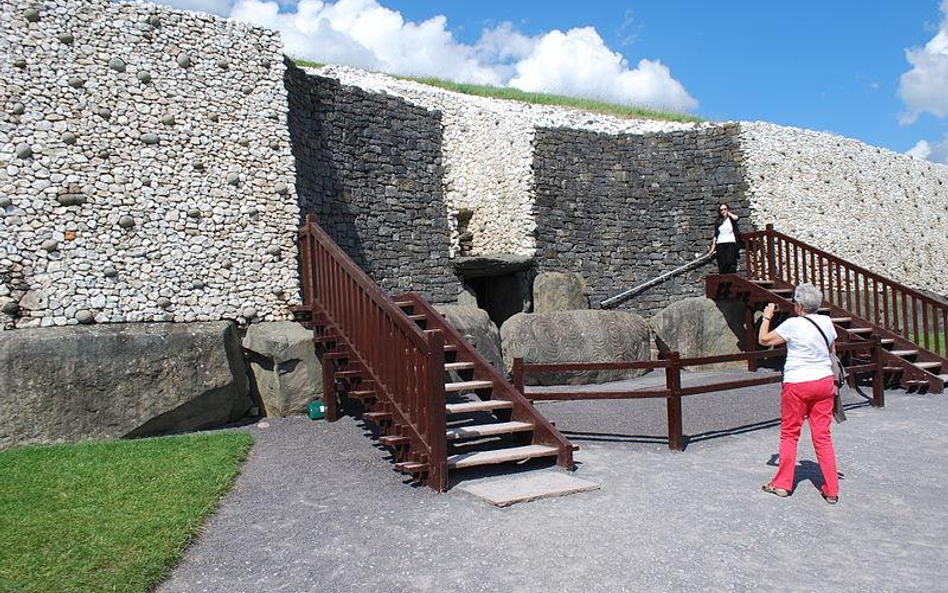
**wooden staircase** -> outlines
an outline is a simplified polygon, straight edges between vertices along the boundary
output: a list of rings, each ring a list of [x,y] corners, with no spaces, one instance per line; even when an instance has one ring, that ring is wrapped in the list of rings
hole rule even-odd
[[[795,285],[808,282],[822,289],[825,299],[820,313],[829,315],[840,338],[849,341],[879,340],[886,384],[897,384],[909,391],[942,393],[948,378],[948,360],[945,356],[948,333],[948,306],[918,292],[774,230],[769,224],[766,230],[743,236],[746,242],[747,278],[732,274],[709,276],[706,281],[706,295],[713,299],[739,299],[747,305],[745,323],[748,344],[757,344],[753,312],[768,303],[776,303],[781,314],[788,315],[794,310],[791,300]]]
[[[535,458],[554,458],[559,465],[572,469],[574,447],[422,297],[411,292],[392,299],[350,260],[310,216],[300,233],[304,305],[295,309],[302,322],[314,330],[314,342],[323,367],[324,398],[329,422],[337,420],[342,402],[354,400],[361,402],[361,419],[376,425],[380,443],[392,450],[396,469],[437,490],[447,490],[449,471],[478,466],[524,461]]]

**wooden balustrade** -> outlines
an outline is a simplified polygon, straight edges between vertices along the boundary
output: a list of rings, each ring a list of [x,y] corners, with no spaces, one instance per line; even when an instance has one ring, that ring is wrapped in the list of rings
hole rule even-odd
[[[313,217],[308,217],[300,233],[300,246],[303,295],[303,308],[310,311],[319,324],[350,352],[370,386],[384,402],[395,423],[413,442],[412,450],[421,452],[414,461],[428,464],[428,485],[443,491],[447,483],[443,337],[440,331],[423,331],[371,281],[319,226]],[[332,361],[324,358],[324,380],[330,391],[325,394],[329,420],[336,418]]]
[[[745,244],[745,260],[748,279],[757,280],[777,280],[792,284],[811,283],[819,287],[827,301],[919,345],[933,353],[948,356],[948,305],[908,287],[775,230],[772,225],[767,225],[766,230],[742,234]]]

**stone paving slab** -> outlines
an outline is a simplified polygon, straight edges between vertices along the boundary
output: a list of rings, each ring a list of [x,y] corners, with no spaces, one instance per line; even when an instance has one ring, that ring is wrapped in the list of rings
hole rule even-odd
[[[559,471],[533,471],[518,475],[511,475],[496,479],[485,479],[459,483],[456,488],[461,491],[465,491],[498,507],[506,507],[517,503],[533,501],[545,498],[555,497],[595,490],[601,487],[600,483],[578,478]]]

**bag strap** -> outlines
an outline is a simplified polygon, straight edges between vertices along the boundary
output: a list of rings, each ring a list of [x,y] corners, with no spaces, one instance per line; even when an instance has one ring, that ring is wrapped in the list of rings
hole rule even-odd
[[[812,324],[818,330],[820,334],[823,338],[829,352],[831,352],[830,348],[830,344],[828,339],[826,335],[816,322],[808,317],[804,315],[803,318]]]

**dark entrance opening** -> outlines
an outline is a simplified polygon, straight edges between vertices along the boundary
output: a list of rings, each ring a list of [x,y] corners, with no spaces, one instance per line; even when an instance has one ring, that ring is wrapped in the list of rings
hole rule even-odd
[[[466,286],[472,290],[476,296],[478,307],[485,310],[493,322],[499,327],[514,314],[532,310],[532,299],[533,261],[531,257],[508,254],[490,254],[481,256],[458,256],[454,262],[455,270]]]

